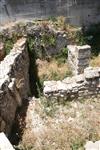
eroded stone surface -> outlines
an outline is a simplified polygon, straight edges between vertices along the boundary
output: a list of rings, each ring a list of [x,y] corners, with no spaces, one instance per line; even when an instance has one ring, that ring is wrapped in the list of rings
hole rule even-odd
[[[7,55],[1,63],[0,66],[0,119],[0,131],[2,131],[6,133],[7,135],[10,131],[11,127],[14,120],[15,114],[17,107],[21,105],[22,101],[22,99],[26,98],[29,90],[29,81],[28,73],[29,61],[27,49],[26,44],[26,40],[27,39],[23,38],[19,40],[18,40],[16,44],[14,46],[9,55]]]
[[[77,99],[96,97],[100,97],[100,68],[98,67],[94,68],[90,67],[85,69],[84,74],[79,75],[71,77],[69,77],[65,79],[62,81],[45,81],[44,84],[44,95],[47,97],[53,97],[57,98],[62,97],[66,99],[66,100]]]
[[[4,133],[0,133],[0,150],[14,150],[14,149],[11,144],[7,138]]]
[[[71,69],[74,75],[81,74],[83,73],[85,68],[88,67],[89,67],[89,63],[91,52],[91,47],[88,45],[79,46],[73,45],[68,45],[68,58]]]

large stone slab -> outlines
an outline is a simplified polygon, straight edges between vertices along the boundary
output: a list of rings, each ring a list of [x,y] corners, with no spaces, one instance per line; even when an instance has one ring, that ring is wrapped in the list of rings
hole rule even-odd
[[[2,133],[4,132],[0,133],[0,150],[15,150],[9,141],[4,133]]]

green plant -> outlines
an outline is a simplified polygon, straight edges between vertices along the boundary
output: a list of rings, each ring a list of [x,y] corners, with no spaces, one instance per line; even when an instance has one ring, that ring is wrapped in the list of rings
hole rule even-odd
[[[41,45],[45,46],[43,47],[50,46],[55,46],[56,40],[56,38],[54,34],[52,34],[44,32],[43,34],[42,32],[41,39]]]
[[[14,44],[12,40],[13,39],[8,39],[10,40],[6,40],[4,45],[5,49],[6,55],[10,53],[10,51],[13,47],[13,43]]]
[[[86,38],[81,31],[77,31],[79,32],[76,32],[75,40],[77,44],[81,46],[86,44],[87,42]]]
[[[47,18],[49,19],[47,20],[54,22],[58,21],[57,20],[57,18],[53,16],[51,16]]]
[[[35,43],[35,37],[33,36],[34,37],[28,36],[27,40],[29,48],[29,51],[32,51]]]
[[[72,142],[71,149],[74,150],[84,150],[84,146],[85,142],[79,139],[76,139],[76,140]]]
[[[14,146],[15,150],[34,150],[32,146],[27,146],[29,147],[22,145],[17,145],[19,146]]]
[[[68,51],[67,47],[63,47],[65,48],[62,48],[60,52],[55,56],[54,56],[58,63],[58,65],[60,65],[66,62],[68,55]]]
[[[43,106],[43,109],[46,115],[52,117],[56,116],[55,115],[55,113],[57,109],[58,105],[57,100],[53,99],[54,98],[50,99],[49,98],[47,99],[43,97],[41,97],[41,102]]]

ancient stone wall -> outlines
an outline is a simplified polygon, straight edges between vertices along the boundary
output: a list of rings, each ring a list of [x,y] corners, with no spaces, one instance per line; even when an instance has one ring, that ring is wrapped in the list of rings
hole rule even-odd
[[[73,45],[69,45],[67,46],[68,50],[68,60],[70,67],[70,68],[73,73],[73,75],[81,74],[84,73],[84,69],[88,67],[89,67],[89,62],[91,54],[91,47],[88,45],[79,46]]]
[[[59,99],[59,97],[61,101],[61,99],[68,100],[76,100],[74,99],[78,100],[86,98],[94,98],[99,97],[100,99],[100,67],[94,68],[89,67],[84,70],[84,74],[79,75],[71,77],[66,78],[62,81],[45,81],[44,84],[44,94],[46,97]]]
[[[63,48],[67,47],[68,40],[67,37],[68,36],[65,31],[55,30],[55,28],[50,25],[49,24],[45,26],[45,23],[44,26],[41,22],[40,24],[34,23],[31,21],[26,21],[24,22],[19,22],[15,23],[10,26],[5,26],[0,28],[0,41],[3,42],[2,38],[3,39],[7,40],[10,39],[16,39],[20,37],[24,37],[28,38],[29,37],[31,38],[29,42],[34,43],[34,48],[36,51],[36,53],[40,53],[41,55],[41,51],[44,51],[44,54],[49,55],[54,55],[62,51],[63,49]],[[32,39],[34,40],[31,40]]]
[[[22,38],[23,39],[18,40],[16,44],[14,46],[9,55],[6,56],[2,62],[1,60],[0,67],[0,132],[2,131],[6,133],[7,134],[9,133],[14,120],[15,115],[17,107],[22,105],[22,100],[28,96],[29,88],[29,79],[28,75],[29,61],[27,49],[26,43],[26,39]]]
[[[100,5],[100,1],[98,0],[0,0],[0,24],[2,24],[10,20],[10,21],[14,21],[20,19],[32,19],[36,18],[40,19],[47,18],[53,16],[53,17],[60,16],[65,16],[67,19],[67,21],[73,24],[78,25],[87,25],[92,23],[96,23],[100,22],[100,10],[99,12]]]

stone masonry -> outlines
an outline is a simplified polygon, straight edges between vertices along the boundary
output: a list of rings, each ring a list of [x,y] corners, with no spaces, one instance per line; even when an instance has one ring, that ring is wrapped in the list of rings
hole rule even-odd
[[[100,99],[100,67],[96,67],[96,68],[89,67],[84,70],[84,74],[78,75],[72,77],[68,77],[61,81],[45,81],[44,84],[44,94],[46,97],[59,99],[60,97],[60,101],[62,99],[66,100],[70,100],[77,99],[75,100],[80,99],[78,100],[85,98],[94,98],[99,97]]]
[[[9,55],[6,56],[2,62],[1,60],[0,67],[0,132],[4,132],[7,134],[9,134],[11,127],[13,123],[17,107],[22,105],[22,101],[25,97],[26,98],[29,91],[29,79],[28,75],[29,61],[27,49],[26,43],[26,39],[25,38],[21,38],[23,39],[18,40],[16,44],[14,46]]]
[[[73,73],[73,75],[81,74],[83,73],[85,68],[89,67],[89,63],[91,52],[91,47],[88,45],[79,46],[73,45],[69,45],[67,46],[68,48],[68,60],[71,70]]]

